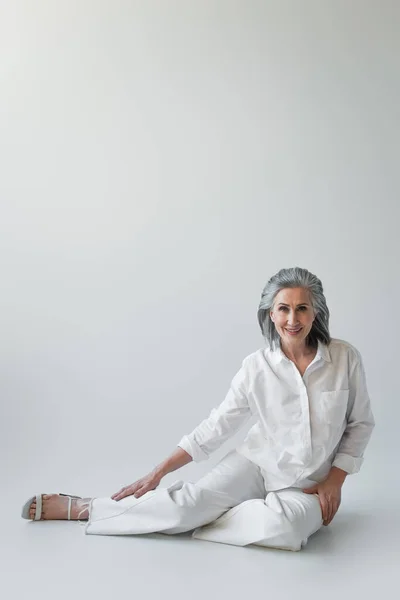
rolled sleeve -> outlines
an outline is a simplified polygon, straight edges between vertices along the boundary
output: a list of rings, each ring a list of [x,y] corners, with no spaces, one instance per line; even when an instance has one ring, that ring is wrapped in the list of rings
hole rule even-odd
[[[364,459],[360,457],[356,458],[352,456],[340,453],[337,453],[333,462],[331,466],[337,467],[349,474],[357,473],[360,469]]]
[[[356,361],[351,368],[349,380],[349,401],[347,413],[347,424],[341,440],[334,460],[332,464],[337,467],[351,474],[356,473],[360,470],[363,460],[364,452],[370,439],[375,423],[371,408],[370,398],[367,389],[366,377],[361,357],[357,352]]]
[[[187,452],[192,458],[194,462],[199,462],[208,458],[208,456],[201,448],[194,438],[193,434],[185,435],[181,440],[178,445],[181,448]]]
[[[210,454],[218,449],[227,440],[237,432],[248,420],[252,415],[246,392],[246,383],[247,379],[245,366],[243,362],[242,367],[232,380],[230,388],[223,402],[217,407],[212,410],[208,418],[204,420],[189,434],[184,436],[177,445],[191,455],[193,461],[198,462],[208,459]]]

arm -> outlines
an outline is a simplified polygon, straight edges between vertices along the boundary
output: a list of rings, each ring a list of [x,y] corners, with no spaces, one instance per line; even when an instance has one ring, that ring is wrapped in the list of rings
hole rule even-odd
[[[367,389],[366,378],[361,356],[357,353],[357,356],[350,368],[349,383],[349,400],[347,414],[347,425],[341,440],[335,457],[332,466],[349,474],[357,473],[360,469],[363,462],[363,455],[371,436],[375,423],[371,408],[370,400]]]
[[[192,458],[186,451],[179,447],[178,447],[170,456],[158,465],[155,469],[155,471],[161,478],[170,473],[178,469],[191,462]]]
[[[170,456],[153,469],[150,473],[128,486],[126,486],[111,496],[113,500],[118,501],[127,496],[133,495],[137,498],[139,498],[149,491],[156,489],[164,476],[178,469],[192,461],[192,457],[181,448],[177,448]]]
[[[223,443],[237,432],[252,415],[247,396],[245,392],[247,379],[246,369],[243,363],[242,367],[233,379],[229,390],[224,400],[218,407],[213,409],[208,418],[204,420],[188,435],[184,436],[178,445],[190,455],[195,462],[206,460],[212,452],[216,451]]]
[[[363,455],[372,433],[375,424],[371,409],[369,396],[367,390],[366,379],[361,357],[357,352],[356,361],[350,366],[349,387],[349,400],[347,412],[347,425],[342,437],[331,469],[326,479],[322,482],[304,491],[311,494],[318,494],[321,506],[324,525],[328,525],[334,517],[341,503],[341,489],[348,474],[358,473],[363,461]]]
[[[244,390],[246,376],[243,366],[233,379],[225,400],[216,408],[212,410],[210,416],[206,419],[190,434],[183,438],[174,452],[151,472],[131,485],[124,487],[112,496],[112,499],[117,501],[131,494],[138,498],[150,490],[157,488],[162,478],[169,473],[175,471],[193,460],[197,461],[206,459],[210,453],[218,448],[230,437],[249,419],[252,414]]]

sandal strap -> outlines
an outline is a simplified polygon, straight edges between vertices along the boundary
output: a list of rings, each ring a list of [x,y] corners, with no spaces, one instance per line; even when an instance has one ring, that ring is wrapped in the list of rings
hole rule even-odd
[[[71,514],[72,498],[70,497],[68,497],[68,520],[71,520]]]
[[[66,494],[60,493],[57,495],[64,496],[65,496],[78,499],[82,499],[82,497],[78,496],[70,495],[72,494]]]
[[[39,493],[36,497],[36,510],[34,518],[34,520],[41,520],[42,508],[42,495],[40,494]]]
[[[59,496],[68,497],[68,511],[67,516],[68,520],[71,520],[71,513],[72,503],[72,499],[83,499],[79,496],[75,496],[70,494],[67,494],[59,493]]]

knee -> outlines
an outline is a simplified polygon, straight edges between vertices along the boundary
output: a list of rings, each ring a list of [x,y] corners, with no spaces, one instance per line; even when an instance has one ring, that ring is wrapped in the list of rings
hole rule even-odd
[[[288,529],[298,532],[301,538],[306,538],[320,528],[322,524],[322,512],[318,496],[314,495],[306,494],[301,490],[293,489],[289,489],[276,492],[272,492],[266,496],[266,504],[276,512],[280,514]]]

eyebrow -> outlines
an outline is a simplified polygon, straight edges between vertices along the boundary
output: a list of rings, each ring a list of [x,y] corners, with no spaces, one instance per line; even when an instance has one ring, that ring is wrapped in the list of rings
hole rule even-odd
[[[309,306],[309,304],[307,303],[301,303],[296,306]],[[289,305],[284,303],[278,303],[278,305],[281,305],[289,307]]]

